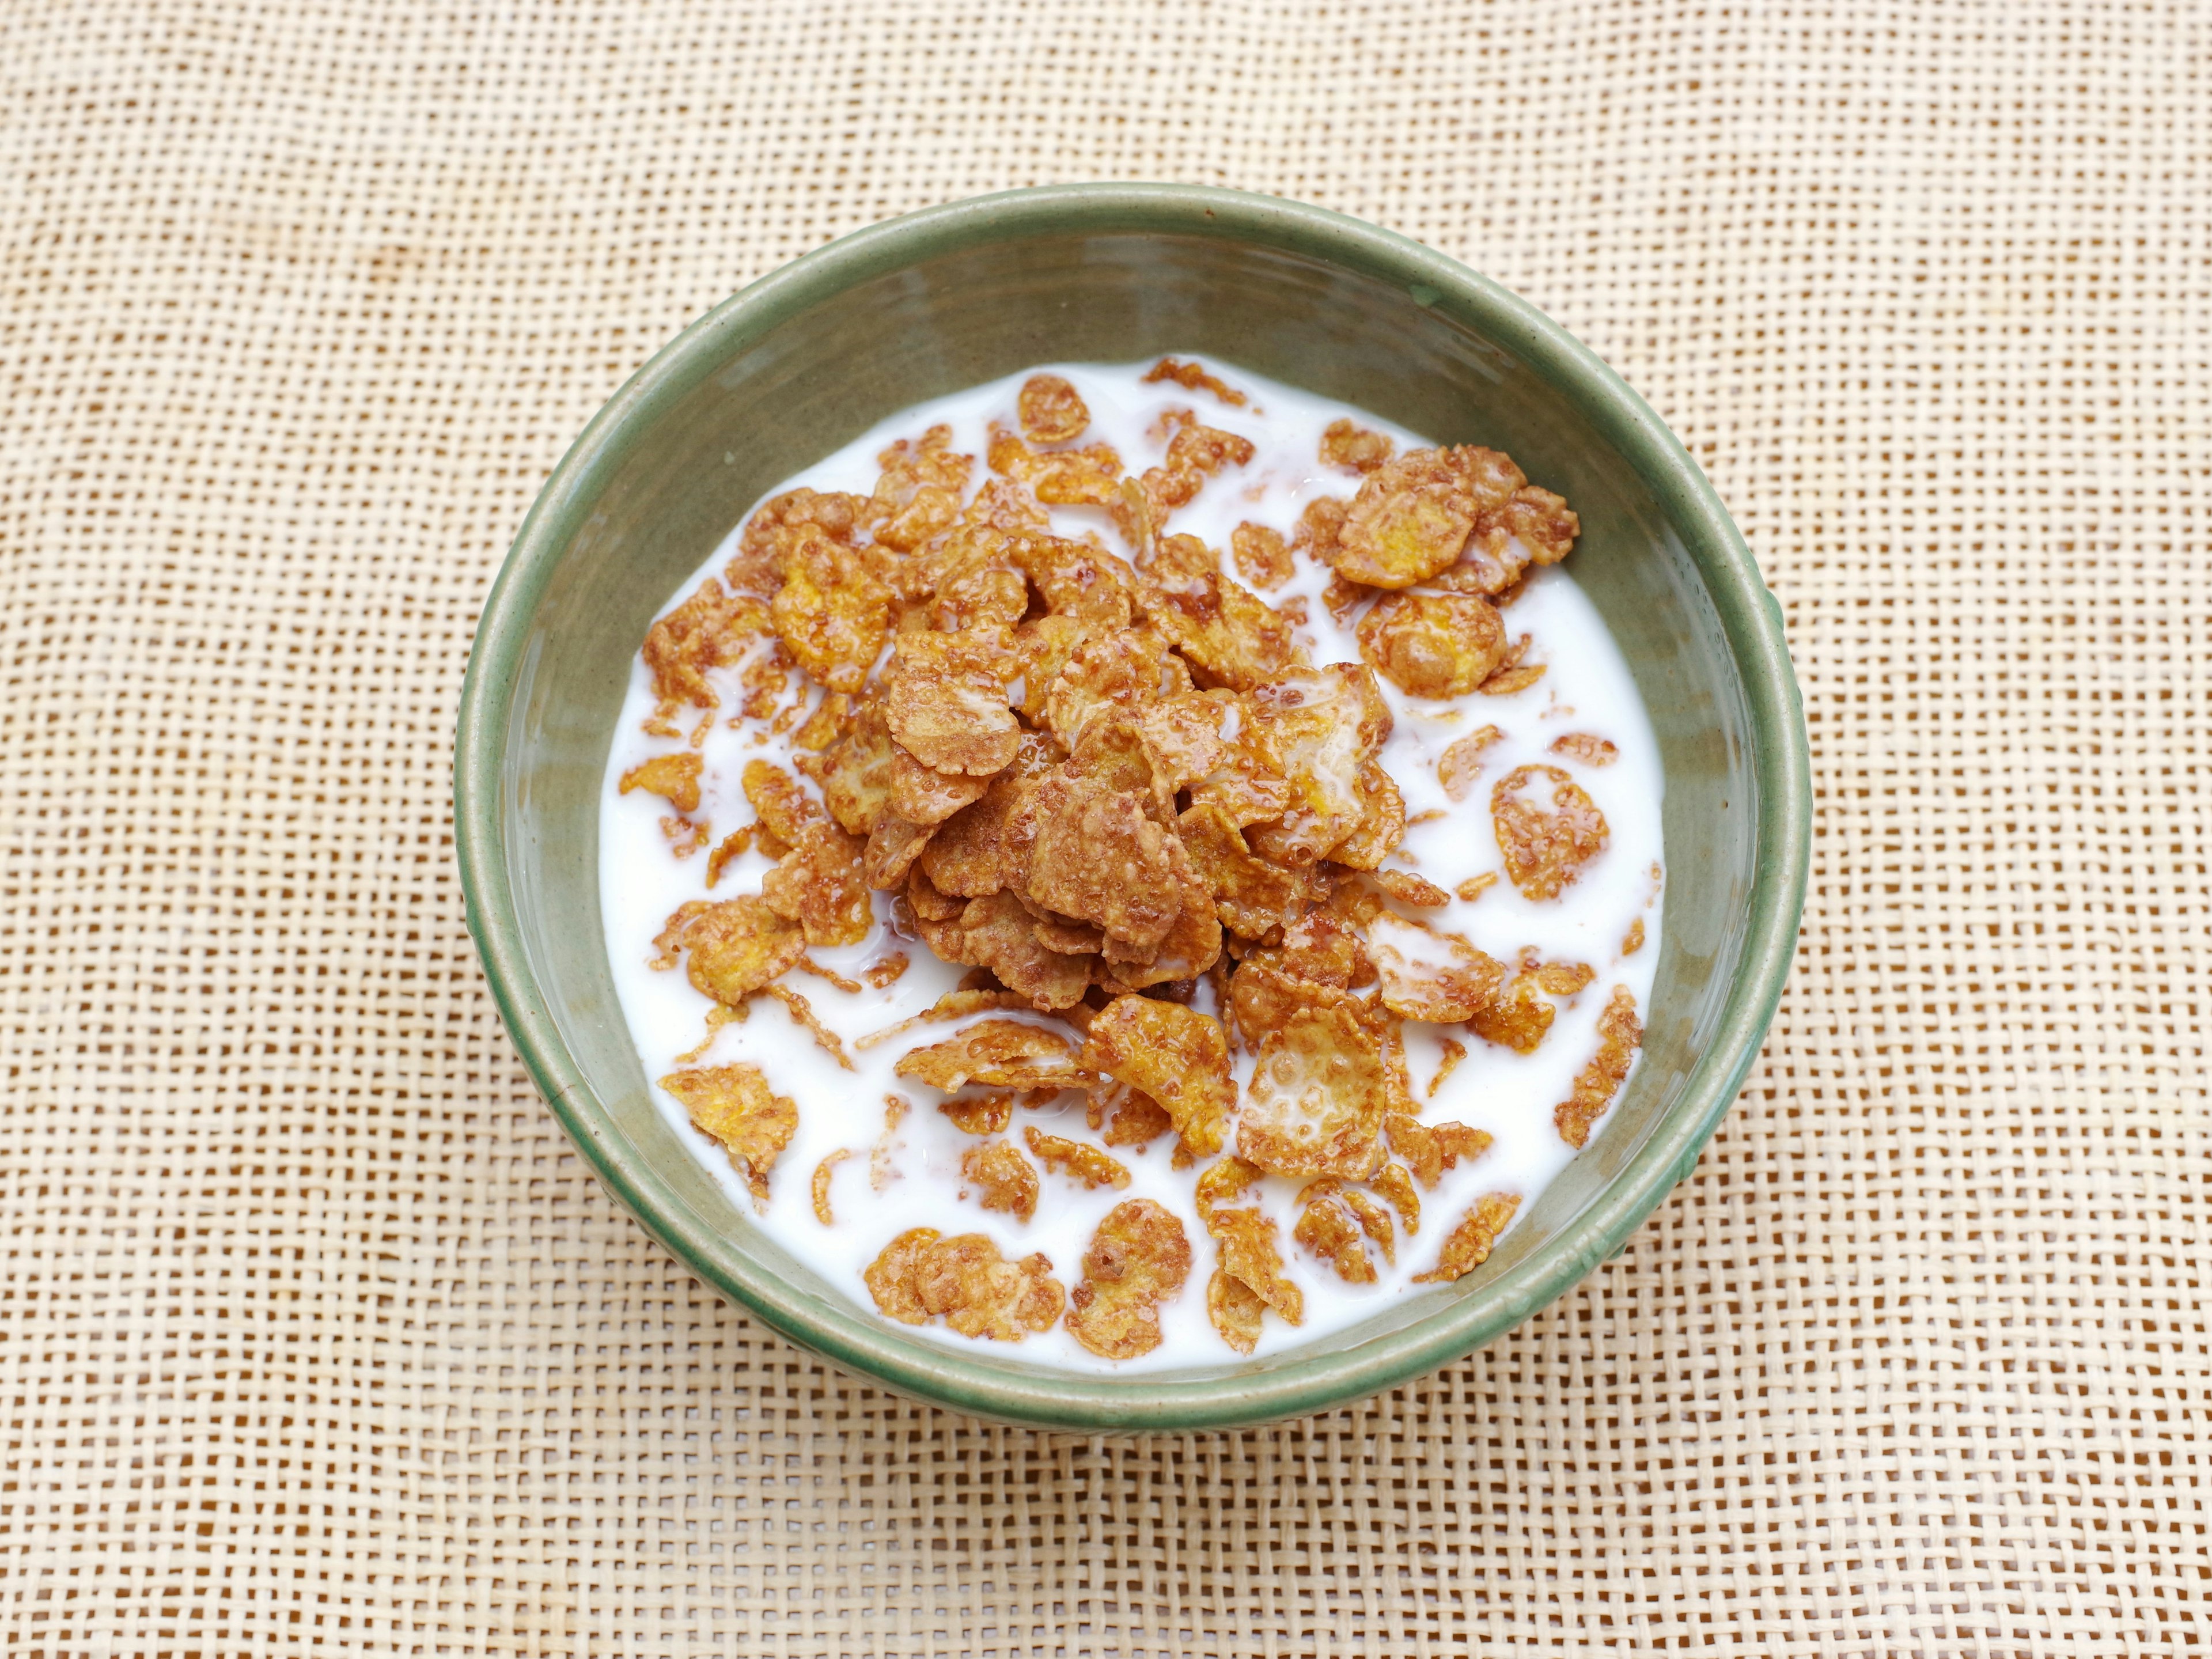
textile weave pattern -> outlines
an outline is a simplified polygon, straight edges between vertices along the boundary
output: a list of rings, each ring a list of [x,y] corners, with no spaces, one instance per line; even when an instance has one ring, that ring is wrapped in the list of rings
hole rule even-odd
[[[656,0],[474,8],[458,0],[53,0],[0,9],[0,1635],[9,1655],[1261,1655],[1737,1650],[1795,1656],[2142,1654],[2207,1640],[2206,1080],[2208,473],[2212,473],[2207,12],[2185,5],[1544,0],[1153,5],[1143,0]],[[838,234],[926,204],[1012,185],[1085,179],[1176,179],[1269,191],[1359,214],[1467,260],[1560,317],[1644,392],[1714,477],[1785,608],[1814,744],[1817,839],[1801,956],[1761,1065],[1696,1171],[1603,1269],[1491,1349],[1373,1401],[1273,1429],[1126,1443],[995,1430],[887,1397],[797,1352],[703,1291],[599,1192],[534,1092],[502,1032],[465,932],[450,831],[451,726],[477,606],[540,481],[598,404],[669,335],[732,290]]]

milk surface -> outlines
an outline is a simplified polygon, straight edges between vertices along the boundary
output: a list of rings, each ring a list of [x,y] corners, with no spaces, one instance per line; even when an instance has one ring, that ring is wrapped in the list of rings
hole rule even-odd
[[[1389,867],[1410,868],[1448,891],[1482,872],[1499,878],[1477,899],[1417,914],[1510,963],[1530,950],[1545,960],[1589,963],[1598,976],[1559,1010],[1537,1052],[1522,1056],[1461,1029],[1408,1023],[1403,1028],[1414,1097],[1425,1122],[1459,1121],[1494,1136],[1491,1149],[1423,1193],[1420,1232],[1398,1236],[1395,1266],[1375,1257],[1378,1282],[1350,1285],[1290,1239],[1300,1181],[1268,1176],[1256,1190],[1306,1307],[1298,1328],[1267,1315],[1255,1357],[1295,1348],[1437,1285],[1413,1285],[1473,1202],[1490,1192],[1519,1193],[1522,1213],[1572,1157],[1552,1115],[1596,1049],[1596,1020],[1614,986],[1626,985],[1647,1018],[1663,915],[1658,749],[1626,666],[1595,609],[1571,577],[1567,564],[1535,571],[1504,615],[1509,638],[1534,635],[1526,662],[1548,665],[1544,678],[1518,694],[1425,703],[1376,677],[1396,723],[1379,760],[1402,792],[1410,829]],[[967,972],[892,932],[890,894],[876,895],[876,928],[864,944],[808,953],[848,979],[894,949],[911,964],[891,986],[850,994],[797,969],[784,978],[842,1037],[854,1069],[844,1070],[779,1003],[763,996],[690,1064],[752,1063],[799,1106],[799,1127],[775,1168],[763,1227],[873,1313],[861,1273],[896,1234],[915,1226],[988,1234],[1009,1259],[1042,1251],[1071,1291],[1095,1227],[1117,1203],[1148,1196],[1182,1218],[1194,1263],[1181,1297],[1160,1310],[1164,1340],[1149,1355],[1115,1363],[1090,1353],[1059,1327],[993,1352],[1059,1370],[1121,1374],[1235,1359],[1206,1317],[1204,1295],[1215,1254],[1191,1199],[1197,1166],[1171,1169],[1172,1132],[1146,1148],[1105,1149],[1131,1171],[1128,1188],[1090,1190],[1042,1168],[1038,1209],[1029,1223],[962,1199],[961,1154],[981,1143],[940,1114],[939,1092],[893,1074],[899,1056],[974,1022],[929,1022],[866,1047],[869,1037],[927,1010]],[[1218,472],[1168,526],[1223,552],[1243,520],[1291,534],[1302,507],[1317,495],[1352,496],[1359,477],[1318,460],[1322,429],[1341,416],[1413,449],[1433,440],[1216,361],[1205,366],[1251,400],[1241,409],[1172,383],[1142,385],[1150,361],[1129,365],[1048,364],[909,409],[776,487],[870,493],[882,449],[939,423],[951,428],[954,449],[975,455],[970,494],[991,476],[982,462],[993,422],[1015,429],[1018,388],[1033,374],[1057,373],[1076,386],[1092,414],[1079,443],[1110,442],[1132,477],[1161,459],[1167,410],[1182,409],[1257,446],[1252,462]],[[757,892],[771,860],[747,851],[706,889],[706,854],[677,860],[659,827],[667,803],[642,791],[620,795],[619,778],[642,761],[684,744],[641,732],[656,699],[639,658],[608,761],[600,817],[601,922],[623,1011],[649,1079],[702,1042],[711,1004],[678,969],[652,970],[653,939],[683,902]],[[1528,902],[1504,878],[1489,811],[1492,785],[1524,763],[1569,772],[1604,813],[1610,841],[1556,901]],[[717,840],[754,817],[739,787],[746,762],[765,757],[791,770],[788,741],[733,714],[738,666],[727,671],[722,708],[704,744],[699,811]],[[1301,554],[1292,580],[1262,595],[1279,610],[1305,600],[1298,639],[1315,665],[1361,661],[1352,615],[1338,626],[1321,598],[1331,572]],[[656,1084],[655,1103],[742,1212],[755,1206],[726,1156]],[[1465,801],[1447,798],[1435,769],[1446,745],[1486,725],[1502,730]],[[1018,1144],[1026,1125],[1098,1146],[1077,1093],[1054,1109],[1016,1111],[1008,1134]],[[1102,507],[1052,507],[1053,532],[1130,554]],[[1618,747],[1618,761],[1595,768],[1549,751],[1567,732],[1595,732]],[[843,1148],[830,1183],[835,1225],[817,1221],[811,1179],[822,1158]],[[666,606],[671,610],[736,551],[736,526]],[[1468,1050],[1431,1097],[1446,1037]],[[970,1340],[933,1322],[916,1334],[964,1349]],[[910,1103],[896,1128],[885,1129],[889,1096]],[[1641,920],[1643,946],[1624,956],[1623,940]],[[1194,1006],[1218,1016],[1208,984]],[[1240,1094],[1254,1058],[1237,1056]],[[1062,1021],[1037,1021],[1079,1042]]]

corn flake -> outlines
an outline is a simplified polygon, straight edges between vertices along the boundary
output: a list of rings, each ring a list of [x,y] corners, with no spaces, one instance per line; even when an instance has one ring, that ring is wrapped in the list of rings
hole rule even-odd
[[[1242,1283],[1293,1327],[1303,1322],[1304,1292],[1284,1274],[1284,1261],[1276,1241],[1276,1223],[1256,1207],[1217,1208],[1205,1217],[1207,1231],[1217,1243],[1220,1270]]]
[[[1099,1149],[1073,1139],[1048,1134],[1032,1126],[1024,1131],[1024,1141],[1045,1169],[1081,1183],[1088,1190],[1100,1188],[1127,1188],[1131,1178],[1127,1167]]]
[[[1060,444],[1077,439],[1090,423],[1090,411],[1075,387],[1063,377],[1048,374],[1030,376],[1020,388],[1017,401],[1017,416],[1022,430],[1033,443]]]
[[[803,488],[777,495],[763,504],[749,520],[740,538],[740,548],[724,574],[733,592],[770,598],[784,580],[787,554],[806,532],[817,532],[835,541],[849,544],[869,505],[864,498],[841,493],[826,493]]]
[[[682,604],[652,625],[641,651],[659,707],[653,720],[661,726],[681,704],[711,710],[720,707],[720,698],[707,678],[708,671],[736,665],[769,629],[769,615],[757,599],[726,593],[709,577]]]
[[[1494,1139],[1489,1133],[1455,1121],[1425,1125],[1408,1113],[1399,1112],[1389,1115],[1385,1124],[1392,1149],[1404,1162],[1413,1178],[1425,1188],[1434,1188],[1444,1171],[1454,1170],[1462,1157],[1473,1161],[1486,1153]]]
[[[1231,555],[1240,574],[1253,587],[1264,590],[1281,585],[1295,574],[1295,567],[1288,543],[1279,532],[1251,521],[1241,522],[1231,533]]]
[[[867,836],[887,811],[890,779],[894,758],[892,742],[879,701],[872,698],[855,708],[842,734],[819,754],[799,753],[794,757],[794,765],[818,785],[832,817],[850,834]]]
[[[1241,408],[1249,402],[1246,394],[1226,385],[1195,362],[1183,362],[1170,356],[1163,359],[1142,377],[1142,385],[1171,381],[1189,391],[1207,390],[1225,404]]]
[[[1592,767],[1609,766],[1618,760],[1620,752],[1616,745],[1603,737],[1590,732],[1569,732],[1556,738],[1550,746],[1551,752]]]
[[[1120,1203],[1103,1219],[1085,1256],[1083,1277],[1069,1298],[1066,1329],[1087,1349],[1109,1359],[1130,1358],[1152,1351],[1161,1341],[1158,1308],[1180,1293],[1190,1271],[1192,1253],[1180,1218],[1151,1199],[1136,1199]]]
[[[1560,496],[1539,487],[1523,485],[1500,505],[1479,513],[1458,562],[1434,579],[1434,586],[1450,591],[1500,595],[1520,580],[1530,565],[1554,564],[1566,556],[1579,532],[1579,519]]]
[[[1119,997],[1094,1018],[1081,1054],[1081,1063],[1150,1097],[1170,1115],[1185,1147],[1203,1156],[1218,1152],[1236,1097],[1225,1038],[1219,1023],[1210,1016],[1176,1004],[1142,996]]]
[[[746,998],[794,966],[805,950],[804,933],[758,897],[748,896],[718,902],[691,901],[673,912],[655,942],[662,963],[672,965],[678,951],[688,953],[687,975],[696,989],[728,1006],[741,1006]]]
[[[1262,1330],[1263,1316],[1267,1304],[1250,1286],[1217,1267],[1209,1278],[1206,1294],[1207,1314],[1218,1334],[1232,1350],[1246,1356],[1254,1352]]]
[[[1428,1273],[1414,1275],[1413,1283],[1451,1282],[1484,1262],[1489,1257],[1497,1238],[1511,1221],[1521,1200],[1517,1194],[1492,1193],[1478,1200],[1444,1242],[1437,1267]]]
[[[1492,796],[1492,817],[1507,875],[1524,897],[1535,901],[1552,899],[1574,880],[1581,866],[1604,849],[1609,832],[1601,811],[1568,773],[1549,764],[1518,767],[1496,785]],[[1550,810],[1529,797],[1530,787],[1541,781],[1552,785]]]
[[[1564,1140],[1578,1150],[1587,1144],[1592,1127],[1609,1107],[1626,1079],[1642,1041],[1643,1032],[1633,995],[1624,985],[1615,988],[1598,1022],[1599,1047],[1590,1063],[1577,1076],[1571,1097],[1555,1109],[1555,1121]]]
[[[864,941],[873,925],[872,906],[863,866],[864,843],[831,823],[814,823],[802,828],[791,851],[763,878],[762,898],[773,911],[801,927],[806,945],[816,946],[848,945]]]
[[[757,1206],[764,1210],[769,1196],[769,1175],[797,1128],[798,1113],[793,1100],[773,1093],[763,1073],[748,1064],[675,1072],[660,1079],[660,1086],[684,1106],[696,1127],[723,1146],[733,1165],[744,1175]]]
[[[1021,824],[1013,833],[1030,836],[1030,857],[1024,885],[1030,897],[1060,915],[1102,927],[1111,939],[1133,951],[1150,954],[1165,941],[1182,908],[1181,878],[1188,860],[1179,866],[1169,849],[1172,837],[1148,817],[1139,799],[1097,781],[1053,774],[1038,781],[1023,804]]]
[[[1354,787],[1364,810],[1358,825],[1328,853],[1329,859],[1344,868],[1374,872],[1401,843],[1407,829],[1404,799],[1395,782],[1377,762],[1370,761],[1361,768]]]
[[[1368,474],[1347,511],[1340,537],[1334,567],[1346,579],[1376,587],[1400,589],[1435,576],[1457,562],[1482,511],[1504,503],[1524,479],[1508,458],[1486,449],[1462,447],[1410,451]]]
[[[945,1042],[910,1051],[896,1062],[896,1073],[952,1094],[970,1082],[1017,1089],[1082,1087],[1091,1079],[1076,1065],[1073,1045],[1057,1033],[1031,1023],[985,1018]]]
[[[1470,694],[1496,671],[1508,649],[1504,624],[1494,605],[1480,596],[1452,593],[1388,592],[1361,618],[1356,632],[1362,656],[1382,676],[1410,696],[1442,701]]]
[[[1030,1000],[1032,1006],[1047,1011],[1066,1008],[1082,999],[1091,980],[1091,957],[1054,950],[1038,938],[1038,923],[1013,894],[1000,892],[969,901],[960,920],[958,939],[938,952],[948,960],[989,969],[1005,985]]]
[[[989,437],[988,462],[992,470],[1027,485],[1040,502],[1048,505],[1109,505],[1120,500],[1123,463],[1112,446],[1099,442],[1073,450],[1035,451],[1013,432],[994,426]]]
[[[1371,473],[1389,461],[1395,447],[1393,441],[1387,435],[1361,428],[1346,417],[1333,421],[1322,434],[1318,458],[1325,464],[1364,474]]]
[[[970,1148],[963,1153],[959,1167],[963,1179],[978,1188],[980,1206],[985,1210],[1010,1213],[1025,1223],[1034,1216],[1040,1192],[1038,1176],[1019,1150],[1010,1143],[999,1140],[985,1146]]]
[[[1221,574],[1218,556],[1194,536],[1169,537],[1139,568],[1139,597],[1150,619],[1167,635],[1198,673],[1213,684],[1243,691],[1305,665],[1304,654],[1294,641],[1288,620],[1261,599]]]
[[[1351,1179],[1363,1178],[1377,1165],[1386,1087],[1380,1048],[1374,1033],[1341,1003],[1311,1003],[1291,1011],[1281,1023],[1258,1034],[1255,1066],[1237,1125],[1238,1156],[1273,1173],[1291,1176],[1338,1175]]]
[[[1251,738],[1274,773],[1286,781],[1291,804],[1277,820],[1245,830],[1248,842],[1261,856],[1292,869],[1313,864],[1358,830],[1369,810],[1370,798],[1361,788],[1361,775],[1391,732],[1392,717],[1370,670],[1363,665],[1340,664],[1293,675],[1256,689],[1249,696]]]
[[[1437,777],[1448,798],[1455,803],[1465,799],[1483,769],[1480,757],[1483,751],[1504,738],[1504,732],[1494,725],[1486,725],[1449,744],[1437,763]]]
[[[954,1331],[971,1338],[1019,1342],[1026,1335],[1048,1330],[1059,1319],[1066,1301],[1065,1291],[1050,1275],[1051,1261],[1041,1253],[1007,1261],[988,1236],[972,1233],[944,1239],[934,1228],[912,1229],[893,1239],[862,1275],[880,1311],[900,1322],[919,1325],[942,1316]]]
[[[1301,1213],[1291,1231],[1294,1241],[1334,1267],[1339,1278],[1347,1283],[1375,1283],[1378,1275],[1366,1252],[1360,1227],[1345,1201],[1340,1184],[1330,1180],[1312,1183],[1300,1195]]]
[[[862,555],[811,529],[804,532],[786,558],[787,574],[769,608],[775,630],[786,651],[812,678],[834,691],[851,693],[862,690],[890,631],[893,592],[871,571]]]
[[[1368,1185],[1395,1208],[1409,1237],[1418,1234],[1422,1206],[1410,1173],[1403,1164],[1387,1164],[1368,1180]]]
[[[1405,1018],[1455,1024],[1474,1018],[1498,1000],[1509,977],[1506,967],[1457,934],[1441,933],[1385,911],[1370,923],[1369,945],[1381,982],[1380,998],[1384,1006]]]
[[[933,770],[913,757],[906,750],[894,744],[887,799],[891,814],[925,827],[940,823],[981,797],[991,786],[991,777]]]
[[[831,1200],[831,1183],[836,1165],[853,1156],[850,1149],[839,1148],[828,1154],[817,1164],[811,1177],[811,1196],[813,1211],[818,1224],[826,1227],[836,1224]]]
[[[1178,834],[1199,877],[1211,894],[1221,924],[1244,939],[1262,940],[1298,919],[1312,893],[1308,878],[1254,856],[1232,817],[1213,799],[1195,801],[1177,820]]]
[[[1006,679],[1013,662],[1010,640],[1003,634],[957,635],[917,632],[898,635],[884,678],[884,714],[892,736],[915,759],[931,769],[988,776],[1012,763],[1019,747],[1020,726],[1006,698]]]
[[[638,788],[663,798],[679,814],[688,814],[697,810],[701,797],[699,785],[703,760],[697,753],[682,752],[655,757],[624,774],[620,781],[619,793],[625,795]]]

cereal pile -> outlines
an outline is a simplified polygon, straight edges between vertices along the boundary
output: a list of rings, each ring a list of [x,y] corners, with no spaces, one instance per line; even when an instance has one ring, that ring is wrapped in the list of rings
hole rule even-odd
[[[646,731],[685,744],[626,771],[620,786],[665,799],[664,835],[680,856],[704,851],[707,887],[748,849],[774,860],[755,891],[685,902],[665,919],[654,957],[713,1000],[708,1038],[767,995],[848,1069],[847,1044],[787,978],[808,974],[850,990],[895,982],[921,949],[969,974],[921,1015],[864,1042],[901,1041],[897,1079],[943,1097],[938,1110],[968,1137],[959,1183],[981,1209],[1028,1222],[1049,1178],[1087,1189],[1127,1189],[1131,1173],[1114,1152],[1170,1137],[1206,1239],[1153,1198],[1130,1196],[1106,1212],[1066,1285],[1042,1253],[1010,1259],[988,1235],[911,1226],[885,1241],[863,1278],[889,1318],[1009,1342],[1060,1325],[1090,1352],[1115,1360],[1149,1353],[1207,1244],[1206,1314],[1230,1349],[1252,1352],[1269,1314],[1295,1327],[1306,1316],[1279,1223],[1255,1197],[1265,1176],[1295,1179],[1287,1238],[1351,1285],[1370,1283],[1422,1226],[1422,1194],[1492,1145],[1484,1131],[1425,1118],[1407,1073],[1406,1024],[1450,1029],[1528,1054],[1595,972],[1583,962],[1492,957],[1433,917],[1497,878],[1439,887],[1394,856],[1409,829],[1404,793],[1381,760],[1395,718],[1380,685],[1437,703],[1524,691],[1545,674],[1505,616],[1529,569],[1565,558],[1579,529],[1574,512],[1495,451],[1471,447],[1406,449],[1346,418],[1327,428],[1319,453],[1351,493],[1309,501],[1290,534],[1245,521],[1221,551],[1176,528],[1176,512],[1253,458],[1252,441],[1177,407],[1163,418],[1159,464],[1132,472],[1066,378],[1040,374],[1020,387],[1017,427],[993,427],[981,469],[940,425],[884,449],[872,495],[792,489],[753,514],[730,562],[654,625],[642,651],[656,704]],[[1607,818],[1565,766],[1523,763],[1497,777],[1486,799],[1505,878],[1526,900],[1556,901],[1608,842]],[[694,1065],[705,1043],[661,1081],[763,1201],[801,1109],[751,1064]],[[744,763],[741,787],[755,819],[717,841],[701,811],[701,744],[726,708],[783,740],[799,776],[765,757]],[[1616,986],[1599,1021],[1599,1048],[1554,1114],[1559,1135],[1579,1148],[1622,1085],[1642,1036],[1633,995]],[[1483,1261],[1522,1196],[1498,1190],[1451,1218],[1420,1283],[1453,1280]],[[1297,641],[1310,601],[1282,591],[1303,561],[1333,572],[1317,602],[1356,638],[1360,662],[1314,663]],[[1451,802],[1476,798],[1498,727],[1482,725],[1443,749],[1435,777]],[[849,977],[809,954],[868,940],[883,894],[901,939]],[[1241,408],[1247,396],[1197,365],[1165,360],[1146,376]],[[1097,1144],[1014,1121],[1076,1091]],[[1048,507],[1092,507],[1117,538],[1054,535]],[[1560,760],[1599,768],[1615,757],[1607,738],[1569,732],[1552,747]],[[830,1177],[841,1148],[813,1170],[814,1216],[831,1226]],[[893,1094],[874,1158],[885,1158],[908,1102]],[[1444,1073],[1467,1050],[1443,1038]]]

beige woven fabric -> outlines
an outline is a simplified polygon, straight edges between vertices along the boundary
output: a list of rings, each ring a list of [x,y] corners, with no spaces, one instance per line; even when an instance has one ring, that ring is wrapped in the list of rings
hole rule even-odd
[[[2212,156],[2205,11],[2155,5],[1676,3],[624,0],[610,5],[26,0],[0,13],[0,1619],[9,1654],[1413,1654],[1625,1648],[1806,1655],[2136,1653],[2208,1639],[2205,998]],[[592,410],[653,347],[725,293],[836,234],[929,202],[1020,184],[1104,176],[1223,181],[1327,203],[1421,236],[1535,298],[1629,374],[1711,469],[1784,599],[1807,691],[1820,816],[1804,946],[1764,1065],[1693,1177],[1589,1283],[1488,1352],[1361,1408],[1272,1431],[1121,1446],[985,1429],[872,1393],[751,1326],[676,1268],[593,1186],[519,1067],[473,962],[450,854],[449,729],[477,605],[542,477]]]

